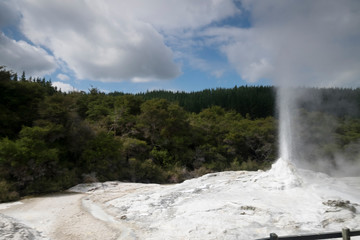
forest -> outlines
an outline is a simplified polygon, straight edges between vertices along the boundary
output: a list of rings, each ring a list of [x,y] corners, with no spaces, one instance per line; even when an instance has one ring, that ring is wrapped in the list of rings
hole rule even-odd
[[[268,169],[277,157],[277,123],[275,107],[275,87],[255,87],[243,86],[230,89],[212,89],[189,93],[183,92],[155,91],[136,94],[129,94],[121,92],[104,93],[95,88],[79,92],[64,93],[52,86],[51,81],[38,78],[26,78],[25,73],[20,77],[4,67],[0,67],[0,202],[16,200],[20,197],[60,191],[79,183],[112,180],[151,183],[176,183],[211,172],[231,170],[249,170]],[[329,158],[335,157],[335,151],[346,151],[350,159],[357,162],[360,157],[357,150],[360,143],[360,89],[311,89],[310,93],[326,105],[333,106],[332,102],[353,103],[352,111],[342,111],[341,104],[318,111],[311,102],[314,98],[303,99],[301,114],[309,121],[334,121],[331,139],[336,139],[330,142],[319,139],[317,134],[327,130],[320,124],[313,127],[310,134],[303,134],[305,139],[314,143],[318,150],[310,156],[301,157],[325,156]]]

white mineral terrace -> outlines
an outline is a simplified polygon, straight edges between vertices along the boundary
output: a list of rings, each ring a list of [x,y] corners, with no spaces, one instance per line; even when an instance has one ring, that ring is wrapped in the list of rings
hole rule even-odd
[[[270,171],[246,172],[247,171],[212,173],[199,178],[186,181],[180,184],[168,185],[110,182],[78,185],[70,189],[72,193],[32,198],[9,204],[0,204],[0,239],[208,239],[253,239],[267,237],[272,231],[280,235],[286,235],[340,231],[344,226],[353,229],[360,229],[360,177],[335,179],[324,174],[297,169],[285,161],[279,160]]]

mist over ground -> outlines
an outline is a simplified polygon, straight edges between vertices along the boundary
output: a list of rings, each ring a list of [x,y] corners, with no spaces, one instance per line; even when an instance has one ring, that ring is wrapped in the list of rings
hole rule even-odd
[[[360,147],[359,137],[360,129],[359,118],[360,102],[356,95],[359,89],[342,89],[343,94],[339,95],[335,88],[322,88],[322,89],[298,87],[286,88],[278,90],[278,101],[281,101],[281,96],[285,99],[283,103],[286,106],[283,115],[280,113],[280,120],[287,124],[283,130],[286,134],[285,141],[290,160],[298,167],[323,172],[335,176],[357,176],[360,169]],[[347,138],[341,135],[347,132]]]

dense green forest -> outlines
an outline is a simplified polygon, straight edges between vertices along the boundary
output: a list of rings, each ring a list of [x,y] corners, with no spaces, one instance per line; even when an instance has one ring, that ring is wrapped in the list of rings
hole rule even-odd
[[[255,170],[268,168],[277,157],[277,121],[275,115],[275,92],[273,87],[235,87],[231,89],[216,89],[190,93],[159,91],[149,92],[135,95],[116,92],[105,94],[94,88],[86,92],[63,93],[52,86],[51,82],[44,79],[26,78],[24,73],[19,79],[16,74],[1,67],[0,72],[0,202],[14,200],[22,196],[63,190],[82,182],[114,180],[141,182],[174,183],[215,171],[234,170]],[[322,112],[316,112],[308,102],[304,101],[302,105],[304,114],[310,118],[338,119],[335,134],[337,150],[347,149],[360,139],[360,123],[357,112],[338,114],[336,110],[329,108]],[[354,108],[360,109],[360,89],[313,89],[315,95],[321,91],[325,93],[320,96],[334,96],[355,102]],[[319,145],[319,154],[331,154],[328,142],[316,141],[314,135],[309,134],[308,139]],[[325,131],[319,125],[314,131]],[[333,98],[324,97],[323,101],[328,102]],[[354,149],[353,158],[358,153]]]

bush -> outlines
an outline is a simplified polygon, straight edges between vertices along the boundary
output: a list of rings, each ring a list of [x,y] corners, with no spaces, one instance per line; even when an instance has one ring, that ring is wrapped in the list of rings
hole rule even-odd
[[[260,169],[259,164],[254,160],[248,159],[247,161],[243,161],[240,167],[242,169],[240,170],[251,171],[255,171],[259,169]]]
[[[150,159],[148,159],[142,162],[134,158],[130,158],[132,159],[129,159],[130,177],[131,181],[136,182],[143,182],[147,183],[151,182],[160,183],[165,183],[167,179],[168,175],[167,172],[157,165]]]
[[[3,181],[0,181],[0,202],[5,202],[18,200],[19,198],[19,194],[15,191],[12,188],[10,184],[8,184],[5,180],[1,180]]]
[[[141,170],[144,174],[144,181],[147,182],[165,183],[167,178],[166,173],[162,168],[154,163],[151,159],[146,159],[141,165]]]

